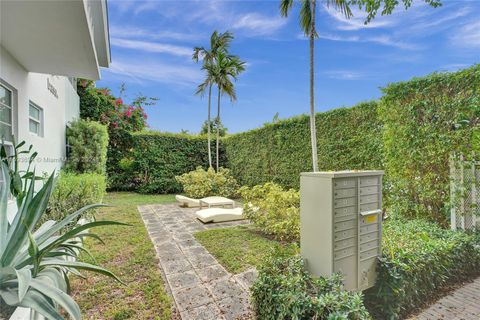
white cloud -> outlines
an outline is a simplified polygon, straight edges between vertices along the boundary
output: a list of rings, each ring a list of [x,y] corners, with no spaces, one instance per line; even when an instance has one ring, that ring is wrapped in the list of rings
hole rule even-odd
[[[112,63],[109,69],[104,69],[105,73],[129,78],[137,82],[150,81],[168,84],[184,85],[190,87],[194,84],[198,84],[202,78],[202,74],[199,69],[182,65],[180,65],[155,61],[142,61],[129,59],[127,60],[120,60],[116,59]]]
[[[150,52],[161,53],[165,53],[177,56],[191,57],[192,53],[192,48],[187,47],[160,43],[156,42],[133,40],[114,38],[110,38],[111,45],[119,47],[138,50]]]
[[[362,73],[356,71],[346,70],[333,70],[324,72],[330,79],[344,80],[358,80],[365,77],[366,76]]]
[[[279,16],[273,17],[266,16],[258,13],[250,13],[236,17],[236,21],[233,25],[233,29],[244,29],[255,32],[255,34],[260,34],[262,35],[271,34],[275,32],[286,24],[287,20]]]
[[[195,33],[190,33],[173,31],[165,30],[160,31],[152,30],[145,29],[132,26],[124,26],[110,25],[110,36],[118,38],[136,38],[158,40],[163,40],[167,39],[184,41],[197,40],[205,38],[205,37],[199,34]]]
[[[458,46],[476,48],[480,48],[480,21],[472,21],[466,24],[459,28],[452,34],[450,38],[453,44]]]
[[[340,12],[332,7],[328,7],[324,4],[325,11],[338,23],[336,27],[340,30],[351,31],[363,29],[380,28],[389,27],[395,25],[397,22],[395,16],[388,16],[378,17],[369,23],[367,24],[364,23],[367,15],[363,12],[356,9],[352,9],[353,17],[347,18]]]
[[[320,33],[319,36],[320,39],[324,39],[332,41],[351,42],[377,43],[382,45],[394,47],[407,50],[419,50],[423,48],[423,46],[392,39],[392,37],[388,35],[371,36],[367,37],[361,37],[357,35],[351,36],[342,36],[334,34]]]

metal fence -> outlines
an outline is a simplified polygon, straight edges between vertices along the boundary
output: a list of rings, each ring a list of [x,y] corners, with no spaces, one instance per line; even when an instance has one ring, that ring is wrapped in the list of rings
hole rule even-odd
[[[451,195],[451,228],[455,230],[473,230],[480,227],[480,161],[465,160],[463,156],[452,156],[450,160],[450,169],[451,185],[450,189]]]

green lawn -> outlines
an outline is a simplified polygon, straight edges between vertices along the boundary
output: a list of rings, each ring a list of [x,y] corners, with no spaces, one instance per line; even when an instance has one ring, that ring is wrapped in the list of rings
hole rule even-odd
[[[90,273],[84,273],[88,276],[87,280],[72,276],[72,287],[74,298],[79,304],[85,319],[112,319],[116,320],[129,319],[171,319],[170,299],[164,290],[164,286],[157,263],[155,251],[136,207],[141,204],[152,204],[169,203],[174,201],[174,196],[168,195],[143,195],[121,192],[123,193],[109,193],[103,201],[114,206],[112,207],[102,208],[96,216],[98,220],[114,220],[123,222],[133,225],[129,227],[110,226],[93,229],[93,232],[101,237],[105,244],[90,240],[86,244],[86,248],[90,250],[100,265],[112,271],[125,282],[126,286],[120,284],[111,279],[101,275]]]
[[[269,255],[271,251],[284,245],[266,237],[259,232],[252,226],[243,226],[232,227],[220,229],[214,229],[198,232],[193,235],[228,271],[235,274],[242,272],[253,266],[257,267],[261,264],[265,257]]]

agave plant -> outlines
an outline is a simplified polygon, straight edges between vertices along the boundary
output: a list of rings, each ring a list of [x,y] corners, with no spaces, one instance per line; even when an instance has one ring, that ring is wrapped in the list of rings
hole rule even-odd
[[[48,201],[54,185],[54,174],[51,175],[41,189],[35,193],[35,173],[27,175],[25,181],[27,187],[22,195],[22,200],[16,202],[19,204],[17,213],[10,224],[7,218],[7,201],[11,190],[6,186],[0,189],[0,296],[8,305],[25,307],[33,309],[48,319],[63,319],[60,308],[66,311],[73,320],[81,319],[81,313],[78,305],[68,294],[70,288],[67,273],[82,276],[80,271],[85,270],[97,272],[111,277],[120,281],[114,274],[105,269],[93,264],[77,261],[70,257],[76,257],[81,250],[91,257],[90,252],[81,246],[82,238],[91,237],[98,239],[97,235],[87,232],[93,227],[109,225],[125,225],[114,221],[97,221],[75,226],[62,234],[66,227],[76,222],[78,217],[88,210],[102,205],[89,205],[69,215],[59,222],[50,220],[37,227],[37,224],[47,208]],[[4,181],[11,181],[10,169],[5,162],[0,161],[0,178]]]

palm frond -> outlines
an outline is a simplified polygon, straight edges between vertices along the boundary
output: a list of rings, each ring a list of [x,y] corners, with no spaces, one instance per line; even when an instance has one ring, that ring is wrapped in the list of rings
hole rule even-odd
[[[324,0],[327,6],[328,7],[332,6],[337,10],[339,11],[348,19],[354,16],[350,8],[349,1],[347,0]]]
[[[289,12],[293,5],[293,0],[281,0],[280,3],[279,7],[281,16],[286,17],[287,17]]]

